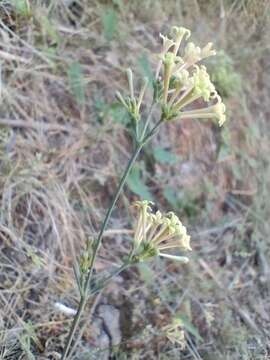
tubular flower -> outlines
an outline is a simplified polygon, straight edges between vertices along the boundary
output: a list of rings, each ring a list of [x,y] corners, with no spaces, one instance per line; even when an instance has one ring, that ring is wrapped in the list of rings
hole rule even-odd
[[[190,30],[187,29],[183,27],[181,27],[173,26],[171,32],[175,42],[174,49],[174,55],[177,55],[178,52],[182,41],[185,36],[186,40],[190,37],[191,33]]]
[[[163,57],[164,72],[163,87],[163,100],[165,104],[167,102],[169,87],[172,74],[174,65],[177,58],[174,53],[170,52],[167,52]]]
[[[170,50],[170,52],[173,45],[173,52],[174,56],[176,56],[180,47],[182,39],[186,36],[187,40],[190,36],[190,31],[187,29],[183,27],[178,27],[174,26],[171,31],[173,39],[167,38],[169,37],[162,35],[164,34],[160,34],[160,36],[163,42],[162,50],[160,54],[159,53],[159,58],[163,58],[166,53]],[[162,63],[162,60],[160,60],[157,68],[156,75],[156,79],[158,78],[160,71]]]
[[[178,80],[181,87],[186,88],[190,87],[193,83],[193,79],[192,78],[187,70],[184,69],[179,71],[175,74],[176,79]]]
[[[171,39],[170,39],[166,36],[165,36],[162,34],[160,34],[160,38],[162,39],[163,43],[162,52],[161,54],[163,55],[168,52],[171,47],[175,45],[175,42]]]
[[[225,114],[226,108],[219,95],[215,94],[214,100],[215,99],[217,99],[217,101],[214,105],[200,109],[193,110],[189,111],[180,112],[179,115],[182,118],[188,118],[203,119],[214,118],[218,120],[219,127],[220,126],[222,126],[226,120],[226,118]]]
[[[192,250],[190,246],[190,237],[187,233],[186,229],[176,215],[172,211],[164,215],[159,211],[154,213],[151,207],[152,203],[147,201],[139,201],[134,204],[138,211],[137,221],[135,227],[134,232],[133,253],[132,251],[134,261],[142,261],[155,256],[159,256],[175,260],[186,263],[190,260],[186,257],[168,254],[168,250],[177,248],[183,251]]]

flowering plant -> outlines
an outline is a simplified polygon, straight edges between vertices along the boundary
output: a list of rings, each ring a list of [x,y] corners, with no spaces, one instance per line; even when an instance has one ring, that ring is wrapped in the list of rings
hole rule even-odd
[[[171,31],[171,38],[160,34],[162,41],[162,48],[158,57],[158,62],[155,74],[153,98],[146,117],[142,110],[148,83],[146,78],[137,96],[134,85],[132,69],[127,69],[127,74],[129,89],[129,95],[125,96],[119,92],[115,93],[119,101],[126,109],[130,116],[134,143],[134,150],[117,188],[98,235],[93,241],[88,241],[75,269],[75,276],[80,294],[80,301],[67,339],[62,358],[64,360],[71,354],[75,347],[72,342],[86,304],[89,297],[104,287],[116,275],[126,268],[135,264],[157,256],[185,263],[189,261],[188,257],[180,255],[174,255],[166,252],[177,248],[181,251],[190,251],[190,237],[187,233],[186,229],[176,215],[172,211],[162,215],[161,211],[153,212],[151,202],[145,201],[137,201],[134,205],[138,212],[134,227],[133,243],[128,257],[124,259],[121,265],[107,277],[103,279],[97,284],[93,281],[94,267],[97,255],[102,243],[103,235],[116,203],[126,181],[127,177],[143,147],[150,141],[164,123],[185,118],[192,118],[196,119],[211,118],[217,120],[219,126],[223,125],[226,119],[225,114],[225,107],[212,82],[205,66],[199,64],[202,60],[215,54],[211,42],[202,48],[189,41],[181,52],[182,42],[187,40],[191,35],[188,29],[181,27],[173,27]],[[209,105],[195,110],[190,108],[197,99],[201,99]],[[160,118],[155,122],[152,118],[153,110],[155,106],[160,107]],[[170,336],[173,332],[169,331]]]

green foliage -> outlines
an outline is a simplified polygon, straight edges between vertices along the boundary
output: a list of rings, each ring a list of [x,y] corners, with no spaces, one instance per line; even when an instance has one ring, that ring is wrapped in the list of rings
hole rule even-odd
[[[230,56],[223,51],[220,51],[216,56],[209,60],[210,65],[209,70],[211,76],[211,80],[212,80],[219,94],[223,97],[228,97],[239,92],[241,89],[241,77],[239,73],[235,69],[234,64]]]
[[[218,153],[217,161],[223,161],[232,155],[232,148],[231,143],[230,134],[227,127],[224,127],[221,131],[221,141]]]
[[[122,107],[119,103],[112,103],[109,107],[109,114],[112,118],[114,122],[120,123],[126,126],[129,121],[129,115],[126,110],[126,109]]]
[[[54,43],[55,44],[59,44],[60,39],[59,34],[55,26],[54,25],[47,16],[44,15],[40,17],[40,21],[42,33],[44,38],[45,38],[50,42]]]
[[[177,209],[179,207],[179,203],[177,198],[176,195],[175,191],[170,187],[165,187],[163,191],[163,194],[165,198],[168,202],[173,208],[173,209]]]
[[[33,247],[26,245],[26,253],[27,255],[31,260],[33,264],[33,265],[36,269],[40,269],[44,267],[46,263],[44,259],[39,255],[37,253]]]
[[[153,152],[156,161],[157,161],[163,164],[173,165],[177,163],[178,159],[176,155],[165,149],[160,147],[156,147]]]
[[[78,104],[79,105],[81,106],[85,104],[85,85],[84,83],[82,69],[80,63],[76,62],[74,62],[69,66],[68,71],[68,76],[70,89]]]
[[[199,341],[203,341],[203,339],[200,335],[198,330],[190,321],[185,315],[179,315],[175,318],[178,318],[180,321],[183,328],[192,335]]]
[[[116,12],[113,8],[109,8],[109,9],[105,11],[106,12],[102,15],[102,19],[103,31],[105,39],[109,42],[112,40],[116,33],[118,28],[118,17]]]
[[[117,6],[121,9],[125,8],[124,7],[124,3],[123,0],[112,0],[112,3],[116,6]]]
[[[140,275],[142,279],[145,283],[149,285],[153,284],[153,282],[155,278],[155,273],[150,266],[146,263],[142,262],[143,263],[138,264],[138,269],[140,273]]]
[[[17,14],[24,17],[27,17],[31,15],[31,11],[29,3],[27,0],[11,0],[11,4],[14,8]]]
[[[32,345],[34,342],[37,346],[41,345],[35,333],[35,331],[33,327],[31,322],[30,322],[22,324],[24,325],[24,331],[19,337],[19,341],[22,348],[28,360],[35,360],[35,356],[33,354],[32,349]]]
[[[138,62],[140,70],[143,75],[143,76],[147,78],[149,82],[149,84],[154,84],[155,79],[154,78],[154,74],[147,54],[145,53],[139,57]]]
[[[98,121],[102,123],[106,122],[109,116],[114,122],[124,125],[127,125],[130,119],[127,111],[122,105],[117,102],[114,102],[110,104],[107,104],[102,97],[98,97],[95,101],[95,109],[97,113]]]
[[[196,193],[191,192],[187,191],[178,192],[174,189],[168,186],[163,189],[163,194],[165,198],[175,211],[176,210],[181,210],[186,213],[187,216],[192,219],[193,218],[198,214],[198,207],[196,203]]]
[[[153,197],[151,193],[149,192],[148,188],[145,184],[142,175],[141,168],[137,165],[135,165],[129,175],[127,180],[127,184],[130,190],[134,193],[138,195],[143,199],[152,201]]]

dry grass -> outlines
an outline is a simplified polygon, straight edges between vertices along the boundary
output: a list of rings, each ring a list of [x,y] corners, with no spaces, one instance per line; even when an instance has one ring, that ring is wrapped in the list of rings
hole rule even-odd
[[[0,329],[0,359],[58,359],[70,319],[57,311],[53,304],[59,300],[74,308],[77,298],[71,264],[86,238],[94,235],[99,226],[122,169],[130,154],[130,142],[114,103],[114,92],[126,86],[122,71],[127,66],[133,66],[139,74],[146,70],[145,62],[151,51],[156,50],[158,33],[174,24],[182,24],[193,29],[195,38],[202,43],[209,38],[233,60],[233,69],[240,78],[241,87],[227,97],[227,103],[230,120],[222,132],[207,123],[170,124],[149,146],[140,162],[145,181],[160,208],[168,209],[173,206],[193,233],[193,259],[187,268],[180,269],[171,263],[159,262],[126,272],[97,299],[95,304],[107,302],[119,307],[121,315],[122,342],[114,357],[118,359],[269,359],[270,304],[269,299],[269,204],[267,200],[270,176],[269,159],[269,59],[269,7],[267,1],[198,1],[98,1],[82,0],[74,2],[36,1],[22,9],[13,1],[0,1],[0,64],[1,68],[0,125],[0,187]],[[104,270],[116,263],[127,247],[129,236],[123,229],[130,228],[129,202],[136,197],[127,187],[111,222],[112,231],[108,233],[96,268]],[[176,314],[185,315],[201,335],[202,340],[186,326],[186,350],[171,344],[164,335],[164,328]],[[155,160],[152,152],[155,147],[167,148],[177,155],[177,162],[172,165]],[[96,341],[91,335],[93,328],[88,323],[78,353],[87,352]],[[177,204],[172,204],[166,193],[167,188],[173,189],[179,198]],[[102,352],[97,352],[95,356],[100,360]],[[218,86],[225,86],[221,79]],[[213,69],[221,65],[213,63]]]

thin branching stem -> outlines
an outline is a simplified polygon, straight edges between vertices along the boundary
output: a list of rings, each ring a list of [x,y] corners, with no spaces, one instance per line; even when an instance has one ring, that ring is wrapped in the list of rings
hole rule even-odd
[[[154,108],[154,104],[155,104],[154,100],[153,100],[150,106],[149,112],[143,128],[141,136],[141,140],[145,138],[145,134],[148,128],[149,124],[151,120],[152,114]]]
[[[79,305],[70,330],[61,360],[65,360],[67,358],[72,341],[80,320],[81,316],[83,312],[90,292],[89,289],[89,285],[93,274],[93,270],[96,257],[98,251],[102,243],[103,235],[111,215],[112,211],[125,183],[131,169],[134,163],[140,152],[143,145],[142,143],[138,143],[130,159],[116,191],[111,204],[107,211],[106,215],[97,239],[94,244],[93,253],[88,273],[85,280],[84,285],[80,299]]]
[[[70,329],[69,332],[67,340],[65,344],[65,346],[61,359],[62,360],[68,359],[67,358],[70,348],[72,350],[71,346],[74,336],[75,333],[79,324],[80,319],[85,307],[87,300],[86,296],[82,295],[81,295],[79,304],[77,310],[76,315],[75,315]]]
[[[85,307],[86,303],[88,299],[88,295],[86,292],[83,296],[82,294],[80,300],[78,307],[77,312],[72,323],[68,337],[62,357],[62,359],[67,359],[68,353],[70,352],[71,354],[72,350],[74,350],[71,346],[72,341],[75,333],[79,324],[80,319]],[[117,269],[111,274],[106,278],[97,286],[91,291],[90,289],[89,294],[90,295],[94,295],[97,293],[107,285],[111,279],[119,274],[130,265],[125,263]]]
[[[124,270],[128,268],[130,265],[129,263],[125,263],[122,265],[118,267],[113,273],[109,275],[104,279],[92,290],[91,291],[91,295],[94,295],[107,286],[107,285],[110,281],[112,279],[118,275]]]
[[[104,288],[111,279],[130,265],[127,262],[120,267],[96,288],[91,289],[90,285],[93,274],[94,266],[97,254],[102,244],[102,239],[113,210],[117,201],[126,182],[128,176],[141,150],[144,146],[155,134],[163,120],[161,118],[153,128],[148,131],[154,105],[154,100],[150,107],[141,135],[140,140],[138,140],[138,127],[136,127],[136,145],[133,153],[129,161],[115,193],[109,208],[108,209],[97,238],[93,246],[93,252],[88,272],[85,276],[83,284],[84,284],[80,289],[80,300],[76,315],[75,315],[69,332],[61,360],[65,360],[68,358],[68,354],[73,351],[72,342],[86,304],[89,297]]]

